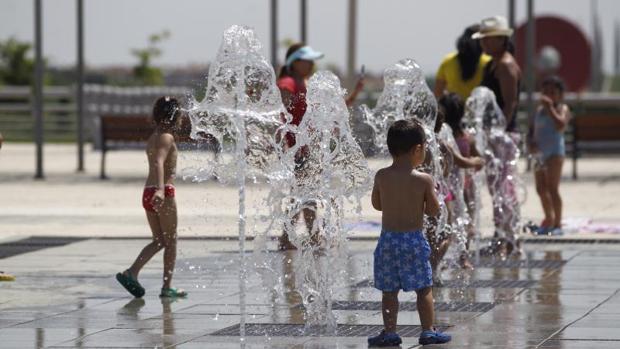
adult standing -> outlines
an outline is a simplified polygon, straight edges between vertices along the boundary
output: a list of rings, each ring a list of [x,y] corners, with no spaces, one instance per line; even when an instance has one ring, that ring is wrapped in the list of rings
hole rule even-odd
[[[445,56],[437,72],[435,82],[434,93],[437,99],[441,98],[445,93],[456,93],[463,101],[468,98],[472,90],[482,82],[484,69],[491,57],[483,53],[479,40],[472,39],[472,35],[480,30],[480,26],[476,24],[466,28],[457,40],[456,45],[457,51],[451,53]]]
[[[501,16],[495,16],[482,20],[479,31],[472,35],[472,39],[479,39],[484,52],[492,57],[491,61],[487,64],[485,68],[481,85],[487,87],[495,93],[496,100],[506,119],[507,125],[506,132],[516,132],[516,115],[520,90],[521,70],[510,50],[511,45],[510,38],[514,30],[509,27],[506,18]]]

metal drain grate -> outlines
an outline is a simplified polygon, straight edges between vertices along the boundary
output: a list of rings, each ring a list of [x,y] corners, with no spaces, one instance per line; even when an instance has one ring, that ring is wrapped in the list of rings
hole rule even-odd
[[[325,328],[321,327],[305,329],[304,324],[265,324],[249,323],[244,326],[246,336],[292,337],[306,336],[313,337],[321,336],[326,334]],[[337,324],[336,337],[366,337],[378,334],[384,329],[384,325],[351,325]],[[417,337],[421,334],[422,330],[421,326],[417,325],[402,325],[397,327],[398,334],[403,337]],[[212,333],[211,336],[240,336],[240,325],[237,324]],[[438,330],[444,331],[450,326],[435,326]]]
[[[48,248],[62,246],[80,241],[87,240],[86,238],[72,237],[35,237],[37,236],[0,244],[0,259],[11,257],[17,255],[36,251]]]
[[[533,237],[535,238],[527,238],[523,239],[523,242],[529,244],[620,244],[620,239],[600,239],[578,238],[569,238],[537,237],[539,238]]]
[[[443,280],[441,285],[435,285],[434,288],[529,288],[535,285],[538,281],[528,280],[473,280],[469,282],[465,282],[460,280]],[[372,280],[364,280],[352,286],[352,288],[367,288],[374,287]]]
[[[460,280],[444,280],[441,286],[435,286],[441,288],[529,288],[535,285],[538,281],[526,280],[475,280],[468,282],[464,282]]]
[[[537,268],[554,269],[558,269],[562,267],[566,264],[567,260],[513,260],[509,259],[505,260],[489,259],[481,259],[480,262],[474,265],[478,267],[491,268],[522,268],[533,269]]]
[[[434,304],[435,311],[450,312],[486,312],[490,310],[494,307],[494,303],[484,302],[476,302],[472,303],[464,302],[451,302],[449,303],[439,302]],[[334,301],[332,304],[332,310],[360,310],[381,311],[382,307],[382,303],[377,301]],[[417,307],[416,302],[400,302],[399,307],[399,311],[417,311]]]

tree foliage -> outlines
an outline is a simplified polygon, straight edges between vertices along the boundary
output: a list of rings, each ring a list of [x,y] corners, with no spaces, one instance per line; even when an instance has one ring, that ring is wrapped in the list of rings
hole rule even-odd
[[[147,47],[144,48],[134,49],[130,52],[138,59],[138,63],[133,69],[134,77],[137,83],[143,85],[163,85],[164,81],[161,69],[152,66],[153,59],[161,56],[162,52],[159,44],[170,37],[170,31],[165,30],[160,33],[156,33],[149,36]]]
[[[26,42],[22,42],[12,37],[0,43],[0,82],[9,85],[31,85],[33,81],[34,61],[29,55],[32,45]]]

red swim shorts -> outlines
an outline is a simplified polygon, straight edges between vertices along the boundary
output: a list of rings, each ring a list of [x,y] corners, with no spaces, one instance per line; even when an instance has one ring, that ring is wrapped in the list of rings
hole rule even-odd
[[[144,188],[142,199],[142,203],[144,210],[152,212],[156,212],[152,204],[152,199],[157,190],[157,186],[148,186]],[[164,188],[164,194],[166,198],[171,198],[175,197],[175,187],[171,184],[167,184]]]

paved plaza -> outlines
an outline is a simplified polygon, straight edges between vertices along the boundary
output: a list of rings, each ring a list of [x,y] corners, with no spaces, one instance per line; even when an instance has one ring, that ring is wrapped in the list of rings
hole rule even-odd
[[[0,283],[0,348],[300,348],[366,348],[366,336],[381,330],[380,292],[371,287],[373,242],[355,241],[350,243],[348,256],[343,264],[334,266],[334,311],[339,325],[337,337],[303,336],[303,309],[295,289],[294,261],[295,253],[271,252],[269,265],[281,277],[274,282],[251,267],[244,293],[240,293],[237,243],[232,241],[202,240],[181,240],[179,247],[181,252],[174,284],[191,292],[189,298],[172,302],[159,299],[161,257],[154,259],[140,275],[147,292],[145,299],[133,299],[114,281],[113,274],[126,266],[146,240],[88,239],[60,246],[22,254],[1,260],[1,266],[17,275],[17,281]],[[475,271],[466,273],[450,269],[443,271],[444,287],[435,289],[436,324],[453,336],[454,340],[443,348],[620,348],[619,324],[620,320],[620,244],[526,244],[526,252],[521,263],[515,260],[497,261],[482,259]],[[416,347],[419,322],[412,294],[401,294],[400,332],[404,337],[403,348]],[[241,316],[239,304],[242,296],[245,300],[246,313]],[[246,335],[241,341],[239,325],[244,319]],[[246,259],[250,263],[261,256],[249,252]]]
[[[339,325],[335,336],[318,336],[310,330],[304,333],[302,300],[296,290],[295,263],[298,256],[296,252],[275,252],[275,241],[269,241],[267,253],[259,251],[251,240],[247,242],[248,278],[242,288],[239,277],[240,256],[236,239],[236,189],[213,182],[203,183],[178,182],[178,198],[181,226],[175,285],[189,291],[189,298],[172,302],[159,300],[162,257],[157,255],[142,272],[139,279],[148,290],[144,299],[133,299],[116,282],[113,274],[126,268],[150,236],[139,200],[146,166],[142,151],[110,152],[108,181],[97,180],[99,153],[87,151],[87,173],[75,174],[75,148],[63,145],[46,147],[46,181],[33,181],[34,149],[29,145],[5,144],[0,154],[0,235],[0,269],[17,276],[14,282],[0,282],[0,348],[366,348],[366,337],[381,330],[380,293],[372,287],[372,255],[380,216],[370,209],[369,199],[363,203],[362,217],[346,217],[353,230],[346,254],[333,266],[333,310]],[[560,238],[542,240],[528,235],[522,257],[505,261],[481,258],[472,272],[449,268],[442,271],[443,287],[434,288],[437,326],[453,335],[453,342],[436,348],[620,348],[620,245],[617,232],[620,168],[617,159],[581,159],[579,182],[568,180],[568,160],[563,188],[567,219],[590,222]],[[401,294],[400,332],[404,341],[402,348],[416,347],[420,327],[413,294]],[[525,219],[540,220],[540,210],[530,174],[524,175],[528,196],[522,210]],[[261,199],[266,189],[260,185],[249,185],[249,208],[260,215]],[[371,160],[372,168],[382,166],[386,160]],[[261,230],[260,221],[249,225]]]

